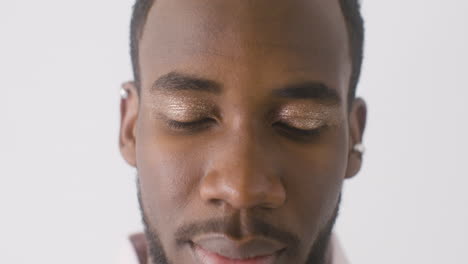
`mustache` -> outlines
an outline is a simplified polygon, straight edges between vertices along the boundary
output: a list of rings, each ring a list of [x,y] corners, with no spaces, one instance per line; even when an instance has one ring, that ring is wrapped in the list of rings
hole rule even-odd
[[[224,234],[233,239],[241,239],[244,235],[262,237],[280,242],[287,245],[291,249],[297,249],[300,242],[299,237],[293,233],[274,226],[257,217],[251,217],[242,223],[238,214],[237,216],[228,216],[219,218],[215,218],[203,221],[189,223],[182,226],[176,230],[175,237],[176,245],[181,246],[186,243],[191,241],[192,238],[201,235],[209,233],[215,233]],[[146,229],[151,233],[156,234],[156,232],[151,225],[145,210],[144,210],[138,174],[136,178],[137,188],[137,196],[142,217],[142,221]]]
[[[234,238],[241,238],[245,232],[249,235],[260,236],[281,242],[287,245],[286,256],[293,257],[298,254],[300,242],[299,238],[291,232],[286,231],[276,227],[258,218],[250,218],[247,225],[241,225],[238,217],[230,216],[185,224],[176,230],[175,236],[176,240],[176,246],[180,247],[190,241],[194,236],[210,233],[218,233],[225,234]],[[333,227],[338,216],[342,194],[340,193],[336,207],[333,215],[329,220],[325,227],[320,233],[309,252],[306,264],[324,264],[325,258]],[[137,195],[143,223],[149,244],[150,255],[155,263],[170,264],[166,256],[156,231],[151,224],[145,211],[143,205],[139,183],[139,177],[136,178],[137,186]]]
[[[177,229],[175,236],[177,245],[182,245],[188,242],[193,238],[197,236],[209,233],[213,233],[224,234],[235,240],[239,240],[246,236],[250,236],[263,237],[269,239],[278,241],[289,246],[287,248],[297,248],[300,240],[296,235],[291,232],[283,230],[272,225],[259,218],[251,217],[242,222],[241,223],[239,215],[217,218],[216,218],[184,225]]]

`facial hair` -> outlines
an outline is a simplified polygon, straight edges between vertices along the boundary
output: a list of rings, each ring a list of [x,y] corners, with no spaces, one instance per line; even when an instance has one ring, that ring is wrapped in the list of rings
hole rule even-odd
[[[331,236],[334,225],[338,216],[341,198],[341,193],[333,214],[325,226],[320,232],[317,238],[310,249],[307,260],[304,264],[330,264],[328,262],[327,254]],[[138,198],[140,210],[142,217],[142,221],[144,226],[144,230],[148,246],[150,259],[148,260],[153,262],[147,264],[174,264],[169,261],[166,255],[157,231],[153,228],[147,216],[144,211],[143,203],[140,190],[139,183],[137,183],[138,187]]]

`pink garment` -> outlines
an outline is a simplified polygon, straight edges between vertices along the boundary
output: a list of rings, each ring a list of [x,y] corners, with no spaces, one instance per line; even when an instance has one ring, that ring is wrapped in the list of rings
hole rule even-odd
[[[350,264],[338,240],[336,235],[334,234],[333,233],[330,244],[332,256],[332,259],[331,264]]]
[[[130,236],[130,240],[126,242],[126,244],[117,263],[118,264],[146,264],[147,258],[146,240],[145,239],[144,234],[141,233]],[[332,259],[331,264],[350,264],[347,259],[336,236],[333,235],[330,242],[330,251],[332,255]]]

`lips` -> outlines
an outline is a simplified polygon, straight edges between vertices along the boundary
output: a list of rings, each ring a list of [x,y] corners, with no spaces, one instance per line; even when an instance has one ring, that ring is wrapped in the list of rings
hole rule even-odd
[[[281,252],[285,249],[285,245],[276,241],[264,238],[256,237],[247,238],[235,241],[223,235],[207,235],[193,240],[193,250],[200,263],[207,264],[273,264],[276,260]]]

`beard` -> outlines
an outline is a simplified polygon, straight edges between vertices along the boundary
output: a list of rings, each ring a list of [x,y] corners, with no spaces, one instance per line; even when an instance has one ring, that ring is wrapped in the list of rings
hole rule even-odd
[[[328,249],[333,228],[337,219],[341,200],[341,195],[340,193],[338,201],[333,214],[328,220],[311,247],[306,262],[303,264],[329,264],[327,256]],[[158,234],[156,230],[152,226],[144,210],[139,183],[138,185],[138,198],[141,215],[149,251],[148,253],[150,258],[148,261],[152,261],[147,264],[176,264],[169,261],[167,257]],[[274,228],[273,228],[266,224],[260,223],[256,225],[261,229],[266,230],[265,233],[275,233]],[[288,239],[291,243],[296,244],[300,242],[294,237]],[[295,255],[294,251],[291,255]],[[280,232],[282,231],[275,231]]]

